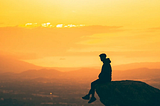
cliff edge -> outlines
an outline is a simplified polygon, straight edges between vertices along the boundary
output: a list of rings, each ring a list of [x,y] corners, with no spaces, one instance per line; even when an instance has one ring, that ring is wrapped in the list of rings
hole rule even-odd
[[[100,97],[100,101],[106,106],[160,106],[160,90],[153,87],[143,82],[137,81],[126,80],[124,81],[113,81],[107,84],[100,84],[96,87],[96,91],[99,97]]]

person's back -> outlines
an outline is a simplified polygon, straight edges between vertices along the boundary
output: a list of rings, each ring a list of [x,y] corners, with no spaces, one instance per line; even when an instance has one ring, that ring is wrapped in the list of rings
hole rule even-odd
[[[112,78],[111,79],[112,69],[110,64],[111,62],[109,58],[106,58],[108,59],[103,60],[103,65],[101,71],[101,73],[99,75],[99,79],[105,82],[110,82]]]

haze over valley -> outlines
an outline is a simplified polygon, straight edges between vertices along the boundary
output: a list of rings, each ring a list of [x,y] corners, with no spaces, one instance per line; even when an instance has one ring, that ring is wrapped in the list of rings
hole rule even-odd
[[[112,86],[118,94],[122,89],[121,95],[117,96],[118,99],[125,91],[129,90],[128,95],[135,98],[131,100],[145,101],[141,99],[137,99],[141,96],[137,97],[138,93],[142,94],[141,97],[148,94],[155,94],[160,88],[160,23],[160,0],[80,0],[0,0],[0,80],[0,106],[103,106],[102,102],[96,94],[97,99],[94,103],[88,104],[88,101],[82,100],[82,96],[86,95],[91,86],[91,82],[97,79],[102,67],[103,63],[100,59],[99,55],[104,52],[111,61],[112,71]],[[134,87],[123,89],[123,84],[134,85]],[[103,87],[100,87],[99,91],[107,90],[107,86]],[[152,87],[156,91],[152,93]],[[100,91],[100,95],[106,94]],[[136,95],[134,96],[130,95],[130,92]],[[125,81],[127,80],[136,80],[134,81]],[[143,81],[138,83],[135,81]],[[105,99],[105,103],[109,102]],[[115,95],[110,95],[114,98]],[[116,85],[123,83],[122,85]],[[142,89],[136,89],[140,87]],[[114,101],[115,99],[110,100]]]

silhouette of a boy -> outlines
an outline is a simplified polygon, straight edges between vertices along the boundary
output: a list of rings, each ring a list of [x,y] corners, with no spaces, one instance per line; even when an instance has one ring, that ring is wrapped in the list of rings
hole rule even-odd
[[[109,58],[106,58],[106,54],[104,53],[103,53],[99,55],[101,60],[103,63],[102,67],[101,72],[98,77],[100,78],[96,80],[91,83],[91,88],[89,92],[86,96],[82,97],[83,99],[88,100],[90,101],[87,103],[91,103],[95,101],[97,99],[94,97],[95,91],[95,86],[98,84],[102,83],[106,83],[111,82],[112,77],[111,79],[112,69],[110,64],[111,62]],[[91,93],[92,95],[91,100],[90,97]]]

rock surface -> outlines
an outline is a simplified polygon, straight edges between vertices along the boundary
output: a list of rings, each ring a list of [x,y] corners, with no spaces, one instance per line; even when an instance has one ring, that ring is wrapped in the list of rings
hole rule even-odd
[[[127,81],[113,81],[107,84],[101,84],[97,85],[96,90],[97,93],[100,98],[100,101],[106,106],[160,106],[160,90],[153,87],[143,82],[137,81],[125,80]]]

